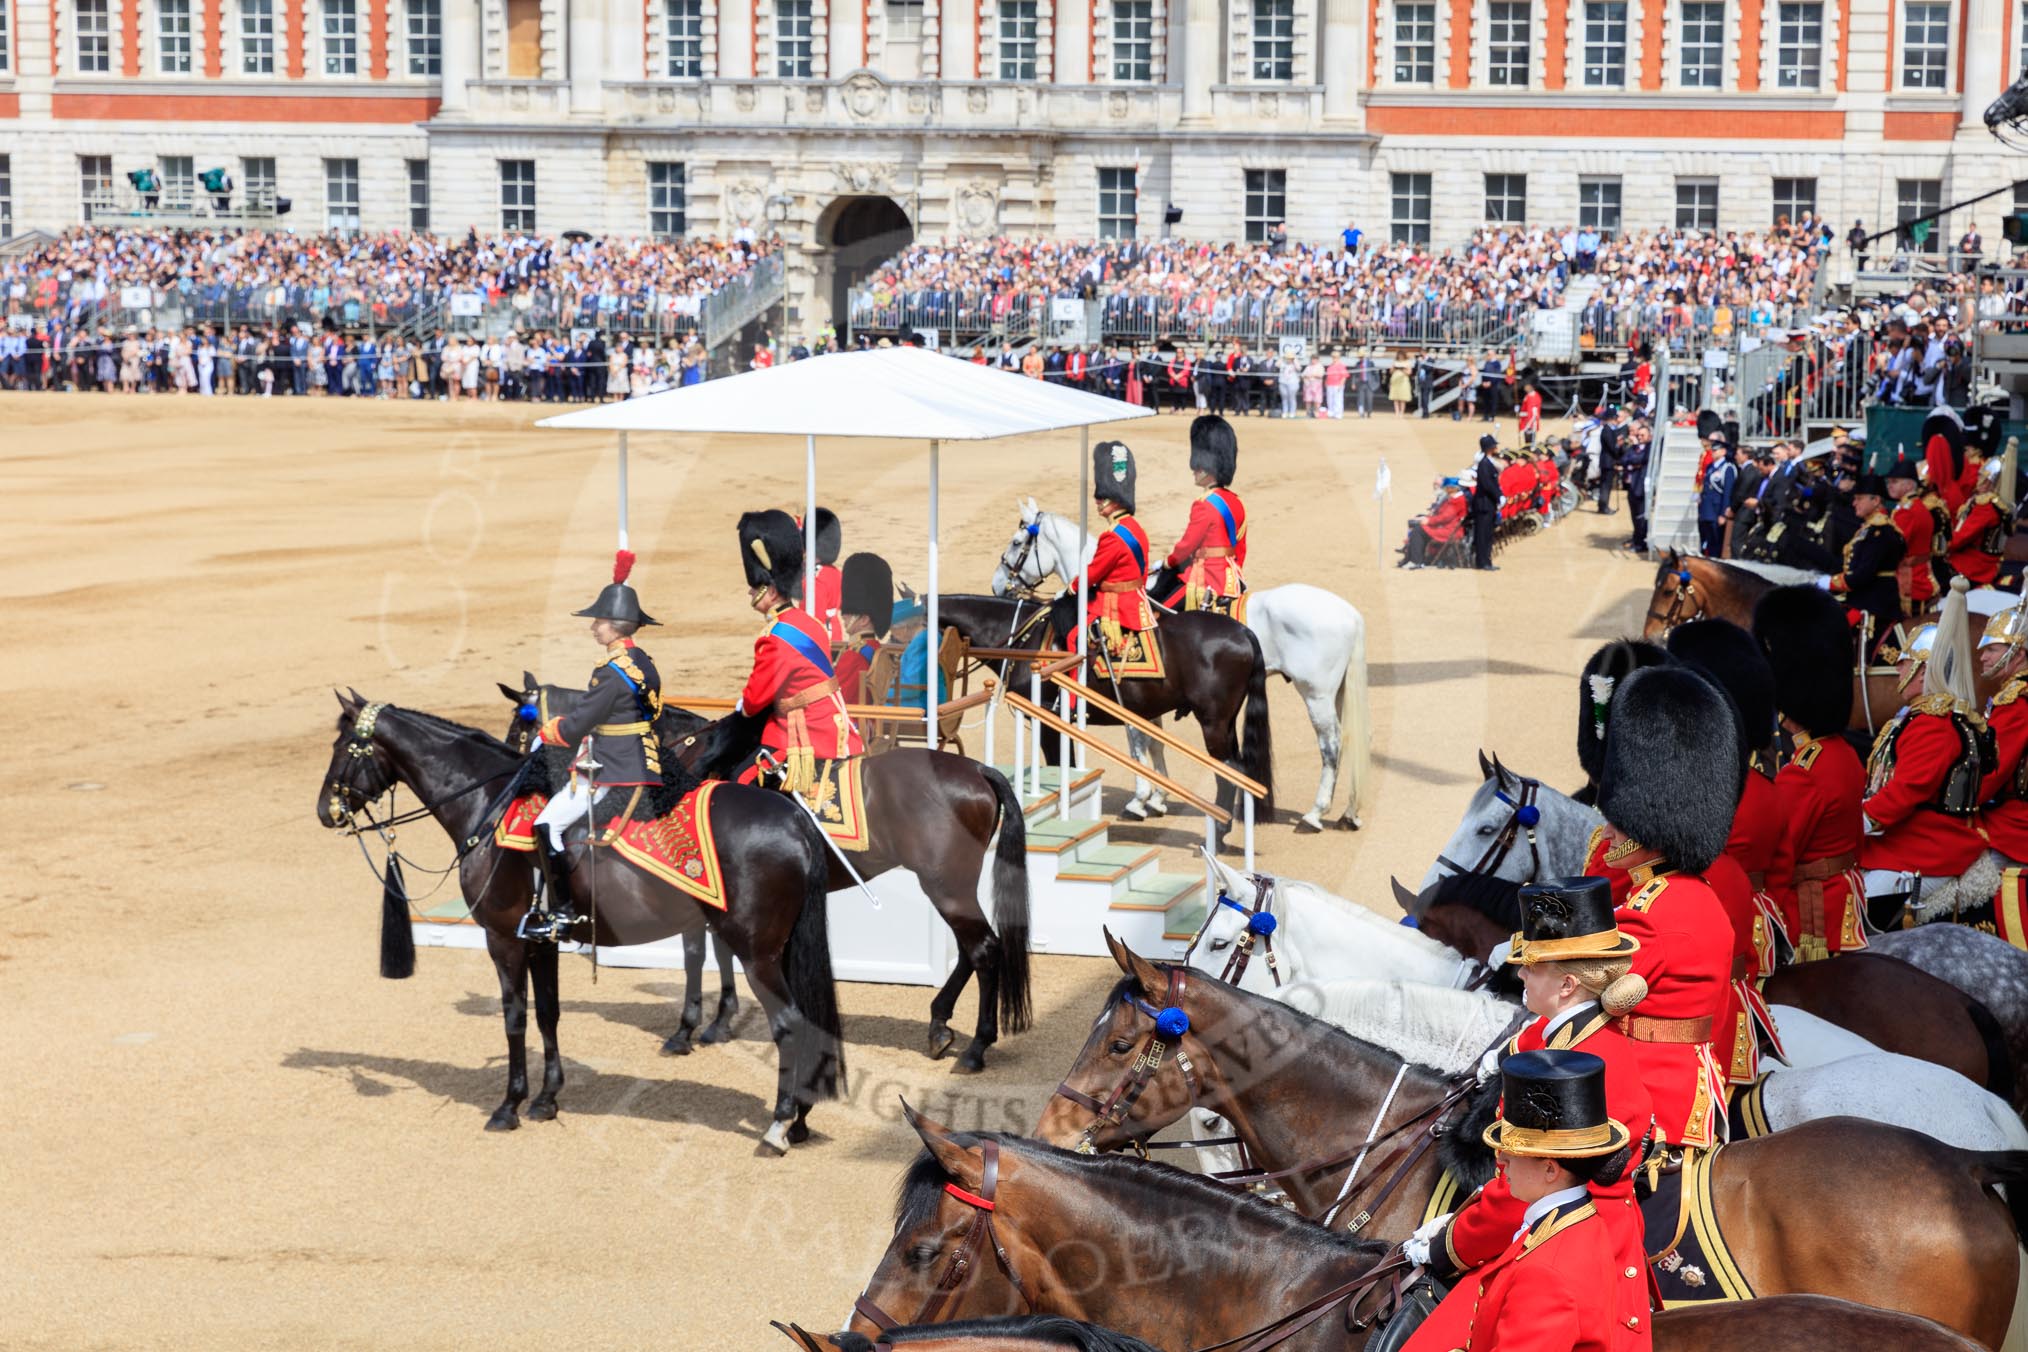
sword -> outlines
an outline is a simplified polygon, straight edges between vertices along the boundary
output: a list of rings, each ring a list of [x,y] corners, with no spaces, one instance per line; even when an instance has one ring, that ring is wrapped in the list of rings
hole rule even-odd
[[[590,803],[587,812],[588,842],[587,869],[590,876],[589,899],[590,942],[593,984],[597,984],[599,968],[596,928],[598,882],[597,853],[599,830],[597,818],[597,771],[602,767],[593,754],[593,739],[587,734],[572,765],[573,772],[583,771]]]

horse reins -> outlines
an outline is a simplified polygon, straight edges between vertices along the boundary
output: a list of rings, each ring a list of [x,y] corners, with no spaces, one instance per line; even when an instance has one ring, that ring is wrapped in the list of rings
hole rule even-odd
[[[969,1279],[982,1246],[989,1241],[1000,1268],[1031,1311],[1034,1306],[994,1227],[1000,1156],[999,1142],[987,1138],[982,1143],[982,1180],[979,1193],[973,1193],[952,1182],[945,1182],[943,1192],[974,1209],[974,1216],[958,1248],[940,1275],[936,1286],[907,1326],[934,1322],[943,1307],[956,1297]],[[888,1315],[864,1291],[854,1302],[853,1310],[885,1333],[905,1323]]]
[[[1672,593],[1669,607],[1666,613],[1650,608],[1647,614],[1647,619],[1659,621],[1663,624],[1665,633],[1686,622],[1699,618],[1702,612],[1701,598],[1696,594],[1693,576],[1687,568],[1683,568],[1675,573],[1678,585]],[[1696,606],[1687,616],[1682,612],[1686,602]]]
[[[1525,830],[1531,858],[1529,874],[1519,881],[1525,884],[1533,881],[1541,873],[1541,859],[1536,830],[1542,815],[1535,799],[1541,786],[1539,781],[1524,777],[1519,779],[1519,797],[1510,797],[1504,789],[1496,788],[1495,797],[1512,809],[1508,819],[1494,841],[1487,848],[1475,865],[1467,868],[1440,854],[1437,863],[1450,867],[1455,874],[1490,875],[1496,872],[1514,847],[1521,833]]]
[[[1180,1007],[1186,988],[1185,967],[1170,967],[1166,1004],[1159,1010],[1133,995],[1123,993],[1122,998],[1152,1019],[1153,1025],[1128,1071],[1103,1103],[1064,1082],[1058,1086],[1054,1094],[1094,1113],[1096,1119],[1085,1129],[1075,1150],[1079,1153],[1095,1153],[1094,1138],[1101,1128],[1122,1125],[1158,1070],[1172,1052],[1193,1101],[1201,1094],[1194,1066],[1180,1043],[1191,1027],[1187,1013]]]
[[[1276,880],[1271,875],[1255,874],[1256,895],[1254,907],[1247,907],[1234,900],[1221,888],[1202,925],[1186,949],[1182,959],[1186,965],[1221,908],[1230,908],[1245,918],[1245,927],[1219,977],[1223,983],[1237,987],[1249,965],[1256,942],[1260,944],[1275,987],[1282,985],[1273,948],[1273,935],[1279,923],[1271,908]]]

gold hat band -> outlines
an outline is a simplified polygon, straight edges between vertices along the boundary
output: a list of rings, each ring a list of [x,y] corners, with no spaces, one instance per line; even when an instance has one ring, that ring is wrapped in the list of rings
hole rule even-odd
[[[1594,934],[1528,941],[1518,932],[1512,935],[1508,961],[1525,965],[1538,962],[1588,958],[1610,959],[1630,956],[1640,948],[1638,940],[1622,934],[1615,928]]]
[[[1515,1126],[1498,1119],[1484,1130],[1482,1139],[1490,1148],[1510,1154],[1540,1157],[1587,1157],[1610,1153],[1630,1143],[1631,1134],[1627,1128],[1609,1117],[1603,1124],[1578,1128],[1552,1129],[1533,1129]]]

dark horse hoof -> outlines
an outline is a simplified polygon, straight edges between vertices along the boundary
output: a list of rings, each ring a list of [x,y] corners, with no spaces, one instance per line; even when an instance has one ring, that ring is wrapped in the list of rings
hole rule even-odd
[[[947,1053],[955,1041],[955,1034],[949,1027],[941,1024],[932,1024],[929,1030],[927,1042],[927,1051],[931,1060],[939,1060]]]
[[[788,1138],[791,1144],[801,1144],[810,1139],[811,1131],[806,1122],[800,1118],[790,1124],[788,1131]]]
[[[958,1059],[951,1068],[951,1074],[965,1076],[982,1074],[985,1069],[985,1059],[983,1051],[968,1048]]]
[[[732,1035],[730,1020],[726,1018],[720,1018],[704,1028],[697,1034],[697,1041],[702,1045],[713,1045],[731,1041]]]
[[[1321,833],[1323,829],[1322,825],[1311,817],[1307,816],[1296,819],[1295,828],[1296,834],[1312,834]]]
[[[526,1114],[531,1120],[542,1121],[554,1120],[558,1114],[558,1106],[553,1100],[547,1101],[538,1099],[530,1104]]]
[[[668,1056],[683,1056],[692,1053],[693,1047],[690,1030],[682,1030],[666,1039],[661,1048],[661,1054]]]
[[[486,1123],[485,1130],[492,1132],[504,1132],[516,1130],[520,1125],[518,1113],[510,1106],[503,1105],[492,1114]]]

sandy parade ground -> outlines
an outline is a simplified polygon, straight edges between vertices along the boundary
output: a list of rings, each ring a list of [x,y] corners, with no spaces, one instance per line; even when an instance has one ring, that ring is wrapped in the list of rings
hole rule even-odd
[[[814,1111],[815,1140],[781,1159],[756,1154],[772,1095],[773,1052],[750,997],[740,1041],[679,1060],[658,1057],[681,974],[564,966],[563,1116],[501,1137],[480,1131],[505,1079],[496,982],[483,954],[424,949],[407,983],[376,977],[377,889],[351,843],[317,825],[312,808],[334,735],[333,686],[499,729],[498,679],[583,680],[598,653],[573,617],[609,576],[614,505],[611,438],[537,430],[530,407],[0,395],[0,473],[11,520],[0,546],[0,685],[6,730],[0,806],[20,857],[0,880],[0,989],[14,1106],[0,1140],[0,1213],[8,1218],[0,1347],[481,1346],[764,1348],[771,1317],[836,1328],[888,1239],[894,1186],[917,1144],[897,1115],[902,1096],[953,1126],[1031,1126],[1117,973],[1102,959],[1036,959],[1037,1028],[996,1048],[984,1078],[957,1079],[920,1052],[928,990],[841,985],[852,1072],[847,1100]],[[1653,569],[1617,550],[1629,518],[1583,514],[1505,551],[1497,573],[1396,571],[1392,551],[1434,477],[1468,462],[1479,426],[1379,417],[1367,422],[1238,422],[1254,586],[1307,580],[1346,596],[1368,619],[1375,747],[1362,831],[1297,836],[1289,813],[1261,830],[1259,864],[1393,911],[1387,875],[1417,881],[1463,810],[1481,746],[1550,783],[1574,787],[1575,671],[1598,640],[1638,627]],[[643,634],[671,693],[733,694],[758,624],[745,604],[733,524],[742,509],[801,503],[800,444],[633,438],[635,582],[664,627]],[[1025,494],[1075,513],[1075,434],[946,450],[942,466],[945,588],[983,591]],[[846,550],[878,549],[911,584],[924,582],[925,451],[919,444],[820,444],[820,498],[844,519]],[[1186,418],[1169,416],[1126,429],[1140,463],[1142,520],[1165,549],[1187,513]],[[1274,682],[1272,704],[1283,807],[1308,805],[1317,753],[1294,690]],[[1187,813],[1113,837],[1190,848],[1200,820]],[[1382,454],[1394,471],[1381,566],[1372,486]],[[402,844],[430,863],[450,855],[440,832],[418,823]]]

